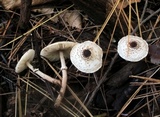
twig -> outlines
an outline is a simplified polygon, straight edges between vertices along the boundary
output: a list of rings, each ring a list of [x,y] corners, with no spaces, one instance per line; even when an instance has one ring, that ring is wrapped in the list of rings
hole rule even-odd
[[[49,99],[49,100],[54,101],[48,94],[48,92],[47,92],[43,89],[42,89],[38,86],[36,84],[32,83],[28,83],[28,85],[43,95]],[[69,108],[62,103],[61,103],[60,107],[65,110],[65,111],[69,113],[73,116],[79,116]],[[27,83],[27,81],[21,78],[19,79],[25,83]],[[34,86],[32,85],[34,84]],[[36,86],[36,87],[35,88],[35,86]],[[37,89],[37,87],[38,87],[38,88]]]
[[[28,34],[29,33],[30,33],[36,29],[37,28],[41,26],[46,23],[52,19],[56,17],[65,11],[74,6],[75,5],[72,5],[63,10],[58,13],[52,17],[46,20],[38,25],[34,26],[33,28],[29,30],[25,33],[19,36],[6,44],[0,47],[0,49],[16,41],[17,40],[18,40],[22,37]]]
[[[17,111],[19,112],[19,117],[22,117],[21,89],[20,88],[17,88],[17,95],[19,95],[17,96],[17,100],[18,100],[18,110]],[[18,78],[17,83],[20,86],[20,79]],[[19,111],[18,110],[19,110]]]
[[[84,105],[84,104],[74,92],[67,84],[67,88],[76,100],[76,101],[80,102],[79,103],[88,114],[90,117],[94,117],[93,116],[88,109],[87,106]],[[42,58],[50,67],[55,73],[59,78],[61,81],[62,79],[62,78],[57,71],[53,68],[51,64],[49,64],[48,60],[43,57]],[[61,104],[62,104],[62,103],[61,102]]]
[[[28,27],[30,17],[30,13],[31,9],[32,0],[21,0],[20,13],[20,17],[19,24],[20,28],[26,30]]]
[[[155,15],[159,13],[160,11],[160,7],[159,9],[154,12],[154,13],[150,15],[140,23],[140,26],[143,24]],[[136,26],[132,33],[130,34],[133,34],[138,30],[139,26]]]
[[[93,42],[96,42],[99,38],[99,37],[103,31],[108,22],[113,14],[118,5],[120,1],[121,0],[118,0],[112,8],[106,19],[103,24],[100,30],[96,36]]]
[[[144,15],[146,11],[146,9],[148,5],[148,0],[145,0],[145,4],[143,8],[142,14],[140,20],[141,22],[143,19]]]
[[[160,83],[160,80],[158,79],[146,77],[141,76],[131,75],[132,76],[128,76],[132,78],[137,78],[150,81]]]
[[[143,86],[148,80],[146,80],[143,82],[144,83],[140,85],[142,86],[139,86],[132,96],[131,96],[121,109],[118,113],[116,117],[120,117],[120,116],[124,110],[125,110],[135,97]],[[150,78],[156,73],[160,70],[160,66],[152,75],[150,75],[149,79]]]
[[[156,98],[160,97],[159,96],[158,94],[157,96],[154,96],[156,97],[151,99],[148,101],[149,102],[142,105],[142,106],[129,112],[128,115],[129,117],[133,114],[139,110],[143,108],[149,103],[153,102],[155,99]],[[155,115],[154,117],[156,117]],[[157,115],[157,117],[158,117],[158,116]]]
[[[103,83],[109,79],[107,76],[113,65],[115,61],[118,56],[118,53],[116,53],[113,58],[110,65],[109,66],[107,70],[104,74],[102,78],[98,83],[98,84],[94,90],[89,98],[88,102],[86,103],[86,107],[90,106],[89,105],[92,101],[97,92],[100,88],[100,87]]]

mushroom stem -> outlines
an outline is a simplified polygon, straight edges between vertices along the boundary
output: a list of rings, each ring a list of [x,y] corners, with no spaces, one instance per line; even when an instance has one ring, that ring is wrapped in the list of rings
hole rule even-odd
[[[45,74],[38,69],[33,68],[33,67],[28,61],[26,64],[28,67],[30,69],[35,73],[44,79],[48,81],[57,85],[61,85],[60,81],[51,77],[50,76]]]
[[[55,102],[54,106],[57,107],[59,106],[64,96],[66,90],[67,80],[67,67],[65,61],[64,56],[62,51],[59,52],[60,56],[61,65],[62,75],[62,82],[60,91],[58,96]]]

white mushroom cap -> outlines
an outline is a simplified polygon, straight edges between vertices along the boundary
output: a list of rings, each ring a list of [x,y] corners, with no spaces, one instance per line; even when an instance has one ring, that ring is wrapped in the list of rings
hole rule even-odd
[[[85,42],[75,45],[72,49],[70,53],[70,57],[71,61],[76,68],[81,71],[85,73],[93,73],[100,69],[102,65],[102,61],[103,53],[102,49],[95,43],[90,41],[85,41]]]
[[[33,60],[35,55],[35,51],[33,49],[29,49],[21,58],[17,64],[15,68],[15,72],[18,73],[22,72],[24,70],[28,67],[27,64],[28,61],[29,63]]]
[[[60,59],[59,52],[62,51],[64,56],[64,58],[69,58],[70,56],[70,52],[72,48],[75,44],[78,44],[73,42],[67,41],[60,41],[62,42],[57,42],[49,45],[42,49],[40,53],[41,56],[46,58],[51,61],[55,61]]]
[[[127,61],[136,62],[141,60],[147,56],[149,48],[148,50],[148,43],[140,37],[136,36],[128,35],[124,37],[119,40],[117,50],[119,54],[119,56],[126,60]]]

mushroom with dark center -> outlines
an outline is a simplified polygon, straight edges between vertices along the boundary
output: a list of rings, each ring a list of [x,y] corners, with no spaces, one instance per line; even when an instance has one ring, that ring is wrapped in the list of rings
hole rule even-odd
[[[58,107],[60,104],[64,95],[66,89],[67,81],[67,67],[65,62],[65,58],[69,58],[70,56],[70,52],[73,46],[77,44],[76,43],[67,41],[60,41],[62,42],[57,42],[49,45],[42,49],[40,53],[41,56],[48,59],[48,60],[52,61],[56,61],[60,59],[61,63],[62,76],[62,80],[60,92],[55,102],[55,107]]]
[[[85,49],[84,51],[83,49],[83,57],[87,58],[91,56],[91,51],[89,49]]]
[[[70,54],[70,58],[73,65],[79,70],[85,73],[93,73],[100,69],[102,65],[102,62],[103,52],[100,46],[99,47],[96,43],[89,41],[85,41],[85,42],[75,45],[72,49]]]
[[[17,64],[15,68],[15,72],[18,73],[19,73],[26,69],[27,67],[35,73],[44,79],[52,83],[59,85],[61,84],[60,81],[60,80],[55,79],[45,74],[38,69],[33,68],[33,67],[30,62],[34,59],[35,53],[36,52],[32,49],[29,49],[21,58]]]
[[[129,43],[130,47],[132,48],[136,48],[138,45],[136,41],[133,41]]]
[[[140,37],[136,36],[128,35],[124,37],[119,40],[117,48],[117,53],[118,51],[119,56],[128,61],[135,62],[139,61],[147,56],[149,48],[148,50],[148,43]]]

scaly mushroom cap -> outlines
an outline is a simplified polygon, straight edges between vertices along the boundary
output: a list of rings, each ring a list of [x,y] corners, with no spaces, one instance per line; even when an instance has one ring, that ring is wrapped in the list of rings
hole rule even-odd
[[[136,36],[128,35],[119,40],[117,50],[119,54],[119,56],[128,61],[135,62],[139,61],[147,56],[149,48],[148,50],[148,43],[140,37]]]
[[[62,51],[64,56],[64,58],[69,58],[70,54],[70,52],[73,46],[77,44],[77,43],[66,41],[60,41],[62,42],[57,42],[49,45],[42,49],[40,53],[41,56],[46,58],[51,61],[54,61],[59,60],[60,56],[59,57],[59,52]]]
[[[78,44],[73,47],[71,51],[70,56],[71,61],[76,68],[81,71],[85,73],[93,73],[100,69],[102,65],[102,60],[103,52],[101,48],[95,43],[90,41],[85,41],[85,42]]]
[[[21,58],[17,64],[15,68],[15,71],[16,73],[20,73],[21,72],[27,68],[27,64],[25,63],[29,62],[29,64],[32,60],[33,61],[35,55],[35,51],[33,49],[29,49]]]

